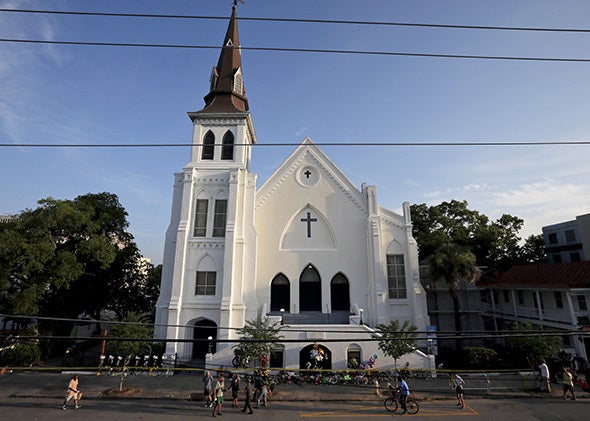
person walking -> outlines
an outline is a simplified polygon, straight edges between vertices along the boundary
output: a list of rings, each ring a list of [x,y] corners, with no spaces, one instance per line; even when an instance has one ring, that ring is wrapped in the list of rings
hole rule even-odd
[[[240,375],[236,373],[232,380],[232,382],[230,386],[232,397],[233,403],[233,407],[239,407],[238,402],[238,398],[240,383]]]
[[[255,407],[257,408],[261,405],[263,406],[267,406],[268,387],[266,383],[262,383],[260,391],[257,398],[256,405]]]
[[[69,382],[67,391],[66,396],[63,403],[62,409],[65,410],[67,409],[67,404],[73,397],[76,411],[82,406],[78,404],[79,398],[80,400],[81,394],[79,388],[79,384],[78,375],[74,375]]]
[[[567,397],[568,390],[571,394],[571,400],[576,400],[576,399],[573,382],[573,376],[571,372],[569,367],[564,367],[563,380],[562,379],[563,387],[563,399],[565,400]]]
[[[204,398],[206,402],[204,407],[212,407],[212,393],[213,379],[211,375],[210,371],[205,371],[204,375],[202,379],[203,385],[203,390]]]
[[[221,411],[222,411],[222,407],[224,400],[224,394],[225,388],[224,379],[223,375],[219,374],[219,379],[216,383],[213,392],[214,404],[212,414],[213,417],[217,416],[215,413],[217,409],[217,415],[224,415]]]
[[[401,414],[403,414],[407,413],[407,400],[410,394],[410,390],[408,385],[404,378],[400,376],[399,381],[400,379],[399,386],[401,390],[400,402],[402,410]]]
[[[251,379],[247,379],[246,381],[245,392],[245,403],[243,408],[241,412],[246,412],[246,408],[247,409],[249,410],[248,414],[253,414],[251,403],[253,396],[252,383]]]
[[[455,373],[453,376],[453,384],[455,389],[457,401],[458,401],[457,406],[460,406],[462,410],[463,409],[464,409],[465,404],[464,397],[464,386],[465,382],[464,381],[458,374],[459,373]]]
[[[541,379],[541,392],[545,391],[549,393],[551,392],[550,377],[549,369],[545,361],[542,361],[540,365],[538,366],[540,371]]]

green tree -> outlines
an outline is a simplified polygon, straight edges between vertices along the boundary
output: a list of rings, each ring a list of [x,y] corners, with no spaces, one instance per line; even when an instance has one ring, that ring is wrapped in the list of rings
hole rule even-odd
[[[255,320],[246,321],[246,325],[236,331],[240,336],[240,344],[233,347],[237,352],[241,352],[249,361],[262,361],[263,356],[267,355],[267,360],[269,360],[270,353],[273,346],[276,342],[281,340],[283,337],[280,333],[282,327],[279,322],[271,323],[269,319],[258,314]]]
[[[486,267],[491,275],[497,271],[503,271],[515,264],[522,263],[519,232],[525,222],[520,218],[506,214],[494,221],[477,211],[469,209],[466,201],[451,200],[435,206],[429,206],[422,204],[411,206],[413,226],[413,234],[418,244],[420,260],[425,260],[434,253],[444,243],[452,242],[474,254],[478,265]]]
[[[538,326],[527,323],[517,323],[513,325],[511,331],[515,335],[507,339],[507,343],[512,355],[513,361],[519,361],[528,363],[532,370],[536,370],[541,361],[545,360],[553,356],[559,351],[561,344],[561,338],[557,336],[543,335],[543,326]]]
[[[149,282],[151,267],[143,262],[132,235],[128,232],[127,213],[118,200],[117,196],[109,193],[79,195],[73,200],[42,199],[36,209],[24,211],[13,221],[0,226],[0,310],[4,313],[76,318],[80,314],[85,313],[98,319],[102,310],[113,310],[121,319],[130,311],[144,312],[151,310],[158,294]]]
[[[379,349],[386,355],[392,357],[394,360],[394,368],[397,374],[397,360],[402,356],[416,349],[416,335],[417,327],[411,324],[406,320],[401,325],[399,320],[394,320],[387,324],[381,324],[377,325],[378,336],[379,340],[378,345]]]
[[[431,280],[435,285],[440,279],[444,280],[452,298],[454,315],[455,331],[462,332],[460,303],[459,301],[458,290],[461,284],[469,284],[474,282],[478,277],[480,272],[476,264],[475,255],[464,248],[454,243],[446,242],[436,249],[432,255],[427,259],[429,266]],[[456,343],[457,350],[461,347],[461,341],[457,338]]]
[[[112,340],[107,342],[106,353],[111,354],[124,356],[140,354],[148,354],[152,353],[153,326],[139,316],[135,313],[129,313],[127,317],[120,323],[114,324],[108,333],[108,337],[119,338],[133,338],[133,341],[117,340]],[[138,339],[145,339],[143,342]]]
[[[547,261],[545,250],[545,244],[544,239],[542,233],[537,235],[530,235],[525,241],[521,249],[521,257],[522,263],[546,263]]]

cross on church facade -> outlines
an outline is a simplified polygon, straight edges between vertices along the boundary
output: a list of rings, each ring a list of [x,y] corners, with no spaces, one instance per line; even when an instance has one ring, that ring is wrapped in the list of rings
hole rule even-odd
[[[317,218],[311,218],[311,216],[310,212],[307,212],[307,217],[305,218],[301,218],[301,222],[306,222],[307,224],[307,238],[311,238],[311,223],[317,221]]]
[[[310,179],[309,178],[311,174],[312,173],[308,170],[307,169],[304,173],[304,174],[306,177],[306,178]]]

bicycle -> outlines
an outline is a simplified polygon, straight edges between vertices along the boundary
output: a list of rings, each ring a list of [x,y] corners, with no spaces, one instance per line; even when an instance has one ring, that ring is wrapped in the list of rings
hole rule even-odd
[[[391,412],[395,412],[401,405],[401,388],[397,387],[395,388],[388,383],[388,388],[391,395],[385,399],[384,404],[387,411]],[[416,414],[419,410],[419,406],[417,402],[413,399],[406,399],[406,409],[407,413],[412,414]]]

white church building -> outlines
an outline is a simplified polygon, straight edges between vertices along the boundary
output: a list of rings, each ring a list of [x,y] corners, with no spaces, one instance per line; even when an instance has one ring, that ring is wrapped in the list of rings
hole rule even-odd
[[[375,186],[364,184],[357,189],[311,139],[306,138],[261,186],[257,188],[257,176],[249,171],[257,140],[245,93],[238,34],[237,9],[234,5],[218,63],[213,69],[204,108],[188,114],[193,124],[193,145],[189,163],[175,176],[171,220],[166,236],[160,296],[157,303],[155,338],[166,341],[166,352],[187,363],[207,360],[208,367],[230,366],[239,337],[235,330],[261,315],[282,324],[285,342],[277,345],[270,357],[270,367],[307,368],[313,348],[324,351],[323,369],[345,369],[350,358],[366,361],[373,357],[377,368],[393,367],[393,359],[383,355],[373,338],[375,325],[395,320],[408,321],[424,332],[429,324],[425,292],[420,284],[416,241],[413,237],[409,203],[404,202],[401,215],[379,206]],[[418,350],[402,358],[416,368],[433,366],[433,358]]]

